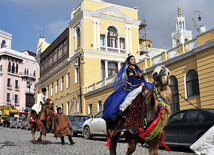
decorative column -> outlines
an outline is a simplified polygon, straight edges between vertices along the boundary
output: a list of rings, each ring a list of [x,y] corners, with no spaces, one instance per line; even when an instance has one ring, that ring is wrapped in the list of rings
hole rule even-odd
[[[118,53],[120,53],[120,37],[117,38],[117,43]]]
[[[94,35],[93,33],[94,37],[94,49],[96,49],[96,21],[93,21],[93,25]]]
[[[118,62],[118,72],[121,68],[121,62]]]
[[[97,34],[98,44],[97,47],[99,51],[100,49],[100,24],[101,23],[97,22]]]
[[[130,53],[133,54],[132,49],[133,51],[132,46],[132,28],[129,28],[129,32],[130,44]]]
[[[71,36],[72,34],[71,39],[71,44],[72,44],[71,48],[72,50],[71,49],[72,53],[72,57],[74,54],[74,34],[73,30],[74,31],[72,26],[71,31]]]
[[[81,38],[81,48],[83,48],[83,18],[81,21],[81,32],[80,30]]]
[[[105,78],[108,78],[108,61],[106,59],[105,64]]]
[[[107,41],[107,37],[108,35],[106,33],[105,38],[105,42],[106,50],[107,52],[107,46],[108,48]]]
[[[128,55],[129,51],[129,45],[128,32],[128,27],[126,27],[126,52]]]

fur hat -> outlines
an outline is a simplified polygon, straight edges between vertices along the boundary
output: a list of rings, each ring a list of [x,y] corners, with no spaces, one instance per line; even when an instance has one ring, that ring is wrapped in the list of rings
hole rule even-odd
[[[42,92],[46,92],[46,88],[42,88]]]
[[[57,111],[59,111],[61,108],[62,107],[57,107]]]

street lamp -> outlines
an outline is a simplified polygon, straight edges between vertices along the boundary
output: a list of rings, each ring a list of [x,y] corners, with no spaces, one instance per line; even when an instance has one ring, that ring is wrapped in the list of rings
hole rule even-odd
[[[195,10],[197,11],[194,11],[192,19],[194,26],[198,32],[198,33],[202,33],[206,31],[206,27],[202,25],[198,26],[194,18],[196,13],[198,13],[198,20],[201,21],[202,17],[201,16],[201,12],[199,10]]]
[[[79,84],[80,96],[80,100],[81,112],[82,114],[82,93],[81,88],[82,90],[81,81],[81,74],[80,69],[81,71],[81,64],[85,64],[86,63],[82,60],[81,60],[83,53],[81,48],[80,51],[80,55],[79,55],[77,63],[74,64],[75,68],[78,68],[79,76]]]

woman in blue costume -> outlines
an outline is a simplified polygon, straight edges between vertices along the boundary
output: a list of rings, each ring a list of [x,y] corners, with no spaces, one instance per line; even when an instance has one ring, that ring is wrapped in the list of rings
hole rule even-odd
[[[142,88],[144,87],[148,89],[150,89],[152,85],[151,83],[147,82],[146,82],[141,70],[136,64],[135,57],[131,54],[126,60],[123,66],[118,73],[115,79],[114,86],[115,91],[108,97],[104,104],[103,117],[106,121],[115,120],[117,120],[116,119],[118,115],[123,113],[130,104],[131,106],[132,101],[136,98],[138,94],[142,92]]]

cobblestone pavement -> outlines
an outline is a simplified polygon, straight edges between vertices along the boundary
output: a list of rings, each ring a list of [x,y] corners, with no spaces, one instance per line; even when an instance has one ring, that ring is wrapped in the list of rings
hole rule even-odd
[[[65,145],[61,145],[60,140],[60,138],[56,139],[53,135],[54,134],[48,134],[47,137],[48,145],[39,144],[35,144],[35,146],[32,142],[32,136],[30,131],[18,129],[12,129],[0,126],[0,155],[15,155],[13,154],[20,155],[48,155],[52,154],[57,155],[63,155],[67,154],[76,155],[109,155],[109,153],[108,149],[104,146],[106,142],[106,138],[104,137],[96,137],[91,140],[85,140],[82,136],[74,137],[73,138],[76,143],[73,145],[69,145],[69,142],[66,136],[65,139]],[[162,155],[166,155],[170,154],[175,155],[196,155],[188,149],[181,148],[175,149],[172,148],[172,152],[168,152],[162,149],[159,150],[159,154]],[[137,148],[133,155],[149,155],[147,147],[143,147],[139,144],[137,144]],[[119,141],[117,149],[117,154],[120,155],[124,155],[127,149],[127,144]],[[36,133],[36,138],[38,138],[39,134],[39,132]]]

